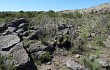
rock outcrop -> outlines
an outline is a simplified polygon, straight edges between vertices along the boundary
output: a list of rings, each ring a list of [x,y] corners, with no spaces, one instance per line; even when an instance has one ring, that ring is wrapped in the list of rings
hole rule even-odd
[[[28,22],[23,18],[19,18],[21,19],[17,19],[10,22],[8,26],[11,27],[17,27],[21,24],[26,23]]]
[[[45,49],[49,47],[48,46],[42,45],[31,44],[29,48],[28,47],[28,52],[30,53],[39,52],[37,51],[42,51],[47,50]]]
[[[17,19],[10,22],[6,24],[2,24],[0,27],[0,31],[1,31],[3,35],[9,35],[7,34],[17,33],[18,35],[22,35],[20,34],[23,33],[26,29],[28,24],[27,23],[26,19],[22,18],[18,19]],[[4,31],[4,32],[3,33],[3,31]]]
[[[87,70],[85,67],[72,60],[68,59],[66,64],[67,66],[68,67],[73,70]]]
[[[3,24],[1,24],[0,27],[0,32],[3,32],[6,28],[7,30],[7,24],[5,23]]]
[[[18,36],[16,35],[7,35],[3,36],[0,36],[0,50],[2,51],[6,51],[6,52],[10,50],[12,47],[13,49],[13,46],[17,44],[19,41],[20,43],[20,40]]]
[[[10,56],[11,57],[11,63],[15,64],[14,65],[14,66],[20,68],[18,69],[22,69],[22,68],[19,67],[23,66],[23,69],[23,70],[25,70],[27,68],[27,64],[28,66],[31,62],[30,57],[29,58],[28,54],[24,48],[22,42],[20,42],[20,40],[18,36],[16,35],[6,35],[4,36],[0,36],[0,51],[1,55],[5,56],[6,58],[6,56],[9,57]],[[8,64],[9,66],[10,62],[8,62],[10,59],[6,59],[8,60],[4,61],[9,63],[5,63]],[[33,70],[32,68],[31,70]]]

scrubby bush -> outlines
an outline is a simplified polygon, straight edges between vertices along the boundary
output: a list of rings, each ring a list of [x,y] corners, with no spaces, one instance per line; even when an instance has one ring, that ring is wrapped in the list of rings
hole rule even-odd
[[[28,39],[23,39],[22,42],[24,47],[27,48],[32,41]]]
[[[45,52],[39,59],[40,62],[43,63],[47,62],[52,59],[51,58],[51,57],[49,52]]]
[[[80,18],[82,17],[82,14],[79,12],[77,11],[76,10],[74,14],[77,19],[77,17]]]
[[[96,61],[95,60],[91,61],[86,57],[84,57],[83,60],[84,65],[88,67],[89,68],[91,69],[89,70],[99,70],[100,66],[100,64]]]
[[[0,53],[0,70],[17,70],[17,68],[12,65],[14,64],[10,64],[6,65],[5,63],[7,59],[8,60],[11,61],[12,59],[13,58],[9,55],[10,56],[2,56]]]
[[[4,59],[4,58],[1,54],[0,56],[0,70],[5,70],[6,66],[5,68]]]

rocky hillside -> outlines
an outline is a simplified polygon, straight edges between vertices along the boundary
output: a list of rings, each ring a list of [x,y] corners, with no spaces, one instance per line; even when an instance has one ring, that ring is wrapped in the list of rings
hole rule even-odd
[[[102,4],[98,6],[88,8],[76,10],[70,10],[60,11],[64,13],[68,13],[72,12],[73,13],[77,11],[81,13],[86,13],[95,12],[99,12],[103,13],[106,12],[110,12],[110,3],[104,3],[106,4]]]
[[[110,9],[109,7],[110,3],[108,3],[99,6],[81,10],[78,10],[74,12],[71,12],[65,13],[65,11],[61,12],[55,12],[51,10],[47,12],[39,11],[41,12],[26,12],[22,11],[18,12],[0,12],[0,70],[110,70],[110,19]],[[80,11],[85,11],[86,13],[82,12]]]

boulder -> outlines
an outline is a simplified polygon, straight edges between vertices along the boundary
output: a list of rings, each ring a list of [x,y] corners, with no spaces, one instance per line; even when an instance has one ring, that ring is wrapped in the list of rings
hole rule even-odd
[[[28,25],[26,24],[28,23],[23,23],[19,25],[18,28],[22,28]]]
[[[69,58],[66,62],[67,67],[73,70],[87,70],[85,67],[74,61],[70,59]]]
[[[58,30],[62,30],[68,27],[67,26],[66,24],[60,24],[62,25],[58,25]]]
[[[38,30],[40,26],[32,26],[31,25],[30,30]]]
[[[21,42],[17,44],[9,51],[12,56],[12,63],[13,63],[15,67],[17,67],[18,70],[37,70],[36,66],[35,65],[31,59],[28,55],[26,51],[23,47],[23,44]]]
[[[7,24],[5,23],[3,24],[1,24],[0,27],[0,32],[2,32],[7,29]]]
[[[45,35],[44,32],[45,31],[39,30],[35,31],[37,30],[30,30],[29,40],[30,38],[30,40],[34,40],[39,38]]]
[[[72,38],[75,39],[79,36],[75,31],[72,31],[71,34],[72,34]]]
[[[27,35],[28,37],[30,32],[29,31],[25,31],[24,33],[23,31],[23,36],[27,37]]]
[[[49,47],[44,45],[31,44],[29,48],[27,49],[29,53],[34,53],[39,51],[43,51],[47,49]]]
[[[66,29],[60,30],[60,31],[63,35],[68,34],[70,33],[68,28]]]
[[[8,27],[6,31],[5,29],[5,32],[11,32],[9,33],[15,32],[16,28],[14,27]]]
[[[55,49],[55,45],[54,44],[46,46],[47,45],[44,45],[40,44],[42,45],[32,44],[28,47],[30,48],[27,48],[28,52],[30,53],[34,53],[40,51],[48,51],[52,53]]]
[[[23,32],[24,32],[23,28],[21,28],[16,31],[16,32],[20,39],[22,39],[23,35],[24,37]]]
[[[9,51],[11,47],[18,43],[20,40],[18,36],[16,35],[7,35],[3,36],[0,36],[0,50],[3,51]]]
[[[21,24],[23,23],[27,23],[27,21],[23,18],[18,18],[20,19],[16,19],[9,23],[9,27],[17,27]]]
[[[45,51],[37,51],[39,52],[32,53],[31,56],[34,56],[34,59],[40,59],[41,56],[45,53],[47,52]]]
[[[55,49],[56,45],[57,44],[52,44],[48,45],[48,47],[44,50],[51,52],[49,53],[53,53]]]
[[[10,65],[11,64],[16,67],[19,69],[17,70],[36,70],[36,68],[32,66],[34,66],[34,63],[33,63],[28,55],[28,54],[24,48],[22,42],[20,42],[20,40],[18,36],[16,35],[6,35],[4,36],[0,36],[0,51],[1,55],[3,55],[5,57],[9,57],[9,56],[12,58],[8,58],[4,61],[6,65]]]
[[[30,33],[28,37],[31,41],[32,40],[38,39],[38,37],[36,31],[37,30],[30,30],[29,33]]]
[[[20,34],[18,33],[23,33],[24,32],[23,28],[19,29],[15,32],[17,33]]]
[[[7,35],[15,32],[18,33],[22,33],[20,32],[27,29],[27,25],[28,25],[26,20],[23,18],[19,18],[21,19],[16,19],[6,24],[5,23],[1,25],[0,26],[0,31],[3,32],[4,31],[3,35]]]
[[[16,67],[18,67],[27,63],[31,60],[30,59],[26,51],[23,47],[23,44],[21,43],[16,44],[13,48],[11,48],[9,52],[11,52],[9,53],[13,56],[12,59],[13,57],[13,62]]]

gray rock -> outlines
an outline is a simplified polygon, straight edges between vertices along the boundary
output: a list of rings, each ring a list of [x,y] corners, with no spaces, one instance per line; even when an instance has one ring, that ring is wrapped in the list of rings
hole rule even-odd
[[[37,36],[36,31],[37,30],[30,30],[29,33],[30,33],[28,37],[29,39],[33,40],[39,37]]]
[[[23,32],[24,32],[23,28],[21,28],[16,31],[16,32],[20,39],[22,39],[23,35],[24,37]]]
[[[8,27],[6,31],[5,29],[5,32],[10,32],[11,33],[15,31],[17,29],[14,27]]]
[[[15,32],[18,33],[23,33],[24,32],[23,28],[19,29]]]
[[[16,19],[9,23],[9,27],[17,27],[21,24],[23,23],[27,23],[27,21],[23,18],[18,18],[20,19]]]
[[[72,33],[72,38],[74,39],[78,37],[78,35],[75,31],[72,31],[71,35]]]
[[[30,48],[27,48],[28,52],[33,53],[40,51],[48,51],[52,53],[53,51],[54,53],[55,47],[52,43],[52,45],[45,46],[47,45],[44,45],[40,44],[42,45],[32,44],[28,47]]]
[[[33,30],[38,30],[40,26],[31,26],[30,29]]]
[[[43,54],[47,52],[45,51],[39,51],[34,53],[30,54],[33,56],[34,56],[35,59],[40,59],[40,56],[41,58]]]
[[[1,32],[7,29],[7,24],[5,23],[3,24],[1,24],[0,27],[0,32]]]
[[[31,60],[29,56],[28,55],[28,54],[24,48],[22,42],[20,42],[20,40],[18,36],[16,35],[8,35],[4,36],[0,36],[0,54],[4,56],[5,57],[9,57],[10,55],[11,59],[8,59],[8,58],[4,61],[6,65],[10,65],[11,64],[16,67],[19,69],[17,70],[37,70],[35,65],[34,64]]]
[[[40,51],[42,51],[47,50],[45,49],[49,47],[44,45],[31,44],[29,48],[28,47],[28,51],[31,53],[34,53]]]
[[[4,51],[8,51],[13,45],[17,44],[20,40],[18,36],[16,35],[7,35],[3,36],[0,36],[0,50]]]
[[[90,61],[94,61],[95,60],[97,56],[95,55],[90,55],[89,58]]]
[[[99,58],[95,60],[102,66],[100,67],[107,68],[105,67],[110,66],[109,62],[107,62],[107,60],[103,58]]]
[[[67,67],[73,70],[87,70],[85,67],[72,60],[68,59],[66,63]]]
[[[29,62],[30,60],[30,59],[26,51],[23,47],[23,44],[21,43],[16,44],[9,52],[10,52],[10,53],[13,57],[13,62],[16,67],[20,67],[18,66],[23,65]]]
[[[63,33],[63,35],[68,34],[69,34],[69,29],[64,29],[59,31]]]
[[[27,37],[27,35],[28,37],[30,32],[29,31],[25,31],[24,33],[23,31],[23,36]]]
[[[66,24],[60,24],[62,25],[58,25],[58,30],[62,30],[68,27],[67,26]]]
[[[26,26],[27,24],[28,23],[23,23],[19,25],[18,28],[22,28]]]
[[[39,38],[43,36],[44,36],[44,31],[40,30],[35,31],[37,30],[30,30],[29,40],[30,38],[30,40],[34,40]]]

